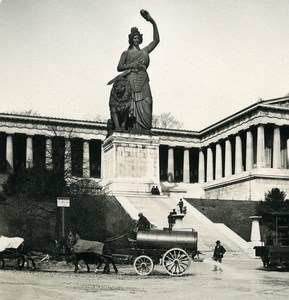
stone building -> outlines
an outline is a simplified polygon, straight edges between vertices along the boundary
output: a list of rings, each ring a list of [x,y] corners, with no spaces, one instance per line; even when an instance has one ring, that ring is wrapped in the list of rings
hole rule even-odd
[[[266,192],[275,186],[289,194],[289,97],[283,97],[258,102],[200,131],[161,129],[153,129],[150,136],[122,133],[115,133],[107,138],[106,123],[10,114],[0,114],[0,178],[2,182],[7,175],[20,169],[38,165],[50,167],[58,163],[74,177],[90,177],[99,182],[108,193],[136,192],[148,193],[153,185],[158,185],[163,193],[182,193],[189,197],[199,197],[219,199],[261,200]],[[62,160],[55,161],[56,154],[61,154]]]

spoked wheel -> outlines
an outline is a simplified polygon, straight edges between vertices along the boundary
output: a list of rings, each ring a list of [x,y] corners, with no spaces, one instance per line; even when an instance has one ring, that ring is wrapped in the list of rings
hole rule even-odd
[[[179,248],[172,248],[165,253],[163,257],[163,267],[165,268],[166,272],[172,276],[180,276],[184,274],[189,268],[191,262],[188,254],[183,250]]]
[[[134,267],[137,274],[142,275],[148,275],[152,272],[154,268],[154,264],[151,258],[145,255],[140,255],[142,256],[137,257],[134,262]]]

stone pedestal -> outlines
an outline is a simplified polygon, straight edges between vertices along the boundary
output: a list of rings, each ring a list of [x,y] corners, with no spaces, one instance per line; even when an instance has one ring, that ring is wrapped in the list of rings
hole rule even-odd
[[[174,214],[173,216],[175,220],[175,225],[174,223],[173,229],[183,228],[183,219],[185,215],[186,214],[182,214],[181,213],[177,214]]]
[[[157,185],[160,190],[159,171],[159,138],[155,136],[115,132],[104,141],[103,146],[104,163],[102,184],[104,191],[110,194],[133,193],[151,193],[152,186]]]

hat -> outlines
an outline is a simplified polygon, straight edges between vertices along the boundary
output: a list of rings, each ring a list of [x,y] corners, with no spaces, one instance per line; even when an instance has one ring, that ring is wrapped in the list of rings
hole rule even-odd
[[[215,242],[218,244],[220,244],[220,241],[218,240]]]

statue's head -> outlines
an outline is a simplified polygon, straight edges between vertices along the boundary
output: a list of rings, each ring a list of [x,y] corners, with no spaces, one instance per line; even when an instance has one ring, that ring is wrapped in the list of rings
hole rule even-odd
[[[137,27],[132,27],[131,29],[131,33],[128,35],[129,43],[130,46],[129,47],[130,49],[133,45],[133,38],[136,36],[140,37],[139,38],[139,43],[140,45],[143,41],[143,36],[139,31]]]

